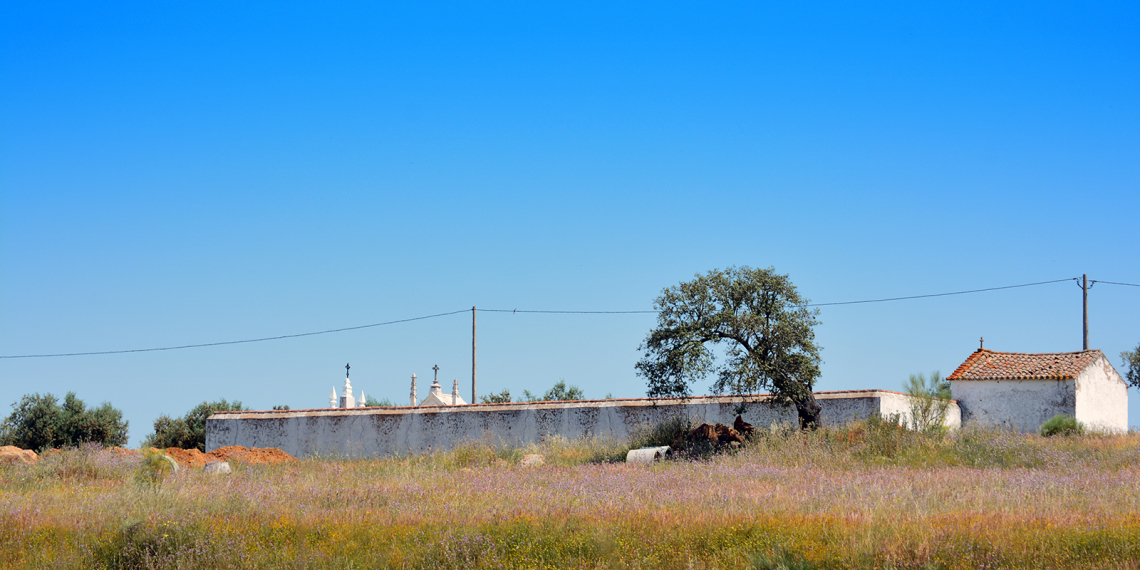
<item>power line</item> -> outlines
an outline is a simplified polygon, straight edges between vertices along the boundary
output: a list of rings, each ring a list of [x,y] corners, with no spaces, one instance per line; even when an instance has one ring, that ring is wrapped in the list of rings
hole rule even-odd
[[[217,342],[166,347],[108,351],[54,354],[1,356],[0,357],[5,359],[24,358],[38,358],[98,355],[162,351],[237,344],[259,342],[318,335],[409,322],[457,314],[466,312],[467,308],[463,310],[385,322],[320,331],[243,340]]]
[[[103,355],[176,350],[269,341],[318,335],[362,329],[434,318],[468,312],[469,308],[462,310],[384,322],[312,332],[240,340],[151,348],[123,350],[31,355],[0,355],[0,359],[40,358]],[[843,302],[808,304],[807,307],[833,306],[885,302],[966,294],[1025,287],[1069,281],[1070,279],[1057,280],[945,293]],[[477,309],[481,312],[548,314],[649,314],[659,312],[652,310],[612,311],[525,310],[509,309]],[[1099,282],[1119,285],[1140,286],[1131,284],[1101,281]]]
[[[543,310],[527,310],[487,309],[476,309],[480,312],[528,313],[564,314],[629,314],[656,313],[659,311],[647,310],[623,311],[565,311]]]
[[[1090,280],[1090,283],[1101,283],[1118,285],[1129,286],[1140,287],[1140,284],[1133,284],[1113,282],[1104,281],[1096,280]]]
[[[915,299],[966,294],[998,290],[1017,288],[1070,281],[1072,278],[1049,281],[1032,283],[998,287],[980,289],[945,293],[920,295],[912,296],[844,302],[824,303],[809,304],[805,306],[811,307],[845,305],[882,302]]]

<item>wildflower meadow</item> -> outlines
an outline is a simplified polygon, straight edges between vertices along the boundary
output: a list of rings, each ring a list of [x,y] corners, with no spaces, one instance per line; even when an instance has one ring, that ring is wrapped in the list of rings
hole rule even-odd
[[[268,465],[233,463],[233,473],[215,474],[187,468],[163,477],[139,477],[143,459],[87,446],[47,456],[35,464],[0,466],[0,566],[11,568],[953,568],[1140,568],[1140,435],[1050,437],[981,429],[915,434],[884,422],[871,421],[841,428],[804,432],[775,428],[760,432],[741,448],[689,455],[650,465],[627,464],[619,460],[634,442],[552,440],[536,446],[512,447],[481,440],[447,452],[370,459],[322,458]],[[525,468],[519,462],[526,453],[543,453],[546,465]]]

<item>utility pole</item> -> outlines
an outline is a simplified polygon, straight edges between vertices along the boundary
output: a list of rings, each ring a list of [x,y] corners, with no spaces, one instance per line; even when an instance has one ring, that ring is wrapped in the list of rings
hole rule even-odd
[[[1082,277],[1083,311],[1083,350],[1089,350],[1088,331],[1088,299],[1087,295],[1088,291],[1088,285],[1087,274],[1083,274]]]
[[[476,308],[474,305],[472,308],[472,398],[470,404],[477,404],[476,374],[477,370],[476,363]]]

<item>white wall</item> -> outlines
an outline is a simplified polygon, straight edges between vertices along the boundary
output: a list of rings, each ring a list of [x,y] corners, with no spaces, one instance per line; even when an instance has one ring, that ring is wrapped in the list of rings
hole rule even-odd
[[[958,380],[951,382],[952,398],[958,402],[961,409],[961,421],[965,424],[974,424],[1005,427],[1026,433],[1037,431],[1042,423],[1059,413],[1076,415],[1076,397],[1075,380]]]
[[[702,422],[732,424],[740,398],[713,396],[687,399],[634,399],[569,402],[548,402],[425,407],[335,409],[217,413],[207,420],[206,451],[234,444],[249,447],[277,447],[297,457],[325,454],[353,457],[412,453],[449,449],[464,441],[482,439],[517,444],[536,443],[553,436],[577,437],[626,438],[642,425],[653,424],[677,415],[693,417]],[[898,413],[909,419],[906,395],[888,391],[864,390],[860,391],[816,393],[825,425],[839,425],[877,413]],[[763,404],[749,404],[743,417],[760,429],[775,423],[797,423],[794,410],[772,409]],[[960,424],[960,411],[952,403],[946,423],[954,428]]]
[[[1127,386],[1123,379],[1110,364],[1107,359],[1103,357],[1085,369],[1076,379],[1076,395],[1075,418],[1091,429],[1115,433],[1127,432],[1128,427],[1128,395]]]

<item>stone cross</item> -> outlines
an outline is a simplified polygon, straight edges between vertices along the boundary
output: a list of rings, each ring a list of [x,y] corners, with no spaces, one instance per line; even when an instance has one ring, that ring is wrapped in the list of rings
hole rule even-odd
[[[434,382],[438,384],[438,370],[441,368],[437,365],[433,365],[433,369],[435,372]]]
[[[346,363],[346,378],[349,377],[350,365]]]

